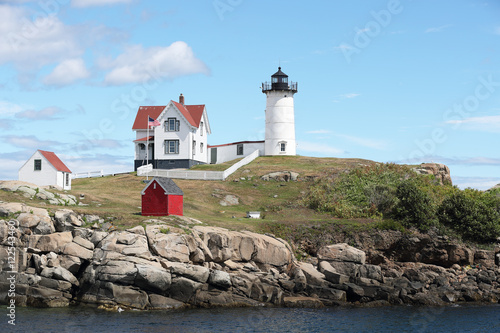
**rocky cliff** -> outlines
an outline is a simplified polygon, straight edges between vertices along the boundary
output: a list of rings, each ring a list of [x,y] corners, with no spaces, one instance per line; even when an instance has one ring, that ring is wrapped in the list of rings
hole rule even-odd
[[[364,251],[342,243],[318,248],[317,255],[304,262],[297,261],[289,244],[271,235],[263,235],[245,231],[239,232],[199,225],[184,230],[161,224],[157,220],[123,231],[106,231],[83,228],[84,220],[90,220],[91,216],[81,216],[70,210],[60,209],[51,216],[46,210],[13,203],[0,203],[0,251],[5,254],[0,257],[0,303],[7,304],[14,299],[17,306],[62,307],[74,304],[87,304],[109,308],[162,309],[190,306],[206,307],[219,306],[258,306],[263,305],[315,307],[347,303],[372,304],[441,304],[457,302],[498,302],[500,295],[499,251],[481,251],[450,243],[448,240],[427,235],[406,235],[395,232],[380,232],[372,237],[360,235]]]

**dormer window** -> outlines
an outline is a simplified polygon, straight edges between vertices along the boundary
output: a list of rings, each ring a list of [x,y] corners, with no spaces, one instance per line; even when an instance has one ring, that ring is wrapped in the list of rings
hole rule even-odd
[[[169,118],[165,121],[164,125],[165,127],[165,131],[173,132],[174,131],[179,131],[180,125],[180,121],[175,118]]]

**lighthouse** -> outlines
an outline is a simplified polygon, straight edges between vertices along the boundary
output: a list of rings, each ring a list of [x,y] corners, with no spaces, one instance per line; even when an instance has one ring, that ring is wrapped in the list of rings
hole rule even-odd
[[[294,114],[294,101],[293,97],[297,90],[297,82],[288,82],[288,75],[282,72],[279,66],[278,71],[271,76],[271,82],[266,82],[262,83],[262,92],[266,94],[265,127],[265,156],[282,155],[296,155],[295,127]]]

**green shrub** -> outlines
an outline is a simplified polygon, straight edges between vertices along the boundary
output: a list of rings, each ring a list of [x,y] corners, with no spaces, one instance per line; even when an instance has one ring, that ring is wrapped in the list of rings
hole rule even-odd
[[[480,242],[489,242],[495,240],[500,234],[500,219],[498,199],[493,195],[472,190],[467,190],[456,192],[444,200],[440,206],[438,212],[438,216],[441,223],[457,231],[465,239]]]
[[[416,181],[409,180],[401,183],[397,186],[396,195],[398,201],[393,210],[393,214],[395,218],[401,221],[407,226],[413,226],[423,231],[429,230],[429,227],[436,224],[436,208],[429,196],[424,190],[417,185]]]

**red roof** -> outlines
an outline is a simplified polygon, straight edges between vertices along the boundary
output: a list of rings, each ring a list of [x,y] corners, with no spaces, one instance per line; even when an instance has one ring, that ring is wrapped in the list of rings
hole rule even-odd
[[[140,106],[136,116],[136,118],[133,125],[133,130],[140,129],[147,129],[148,120],[148,116],[149,116],[154,119],[157,119],[158,117],[165,108],[167,106]]]
[[[49,162],[50,163],[59,171],[71,173],[71,172],[67,166],[62,162],[54,152],[45,151],[41,150],[38,150]]]
[[[154,140],[154,136],[148,136],[150,137],[145,137],[135,140],[134,142],[146,141],[150,140],[148,141],[152,141]]]
[[[191,126],[199,128],[205,106],[206,105],[184,105],[174,101],[171,101],[181,113]],[[140,106],[132,129],[134,130],[141,129],[147,129],[147,120],[148,115],[153,118],[157,119],[166,106]]]

